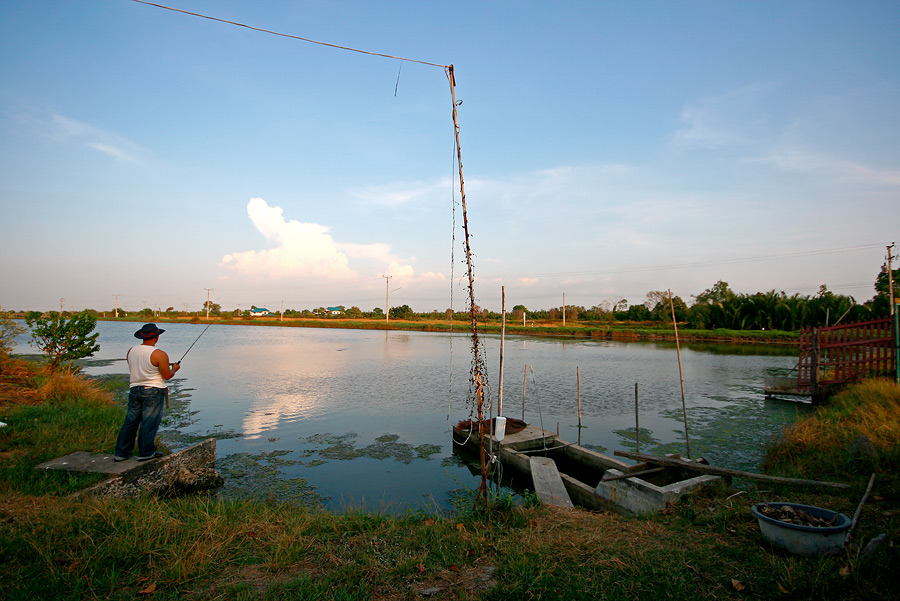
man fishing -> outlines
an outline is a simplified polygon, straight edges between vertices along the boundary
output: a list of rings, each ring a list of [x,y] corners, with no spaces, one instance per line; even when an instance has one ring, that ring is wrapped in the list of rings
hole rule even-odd
[[[180,363],[170,364],[168,354],[155,346],[164,330],[149,322],[133,335],[143,343],[131,347],[126,356],[130,373],[130,389],[126,416],[117,439],[114,460],[118,462],[126,460],[132,455],[137,435],[138,454],[137,461],[144,461],[160,457],[162,453],[156,451],[155,438],[162,416],[163,406],[166,400],[167,388],[165,381],[171,379],[180,368]]]

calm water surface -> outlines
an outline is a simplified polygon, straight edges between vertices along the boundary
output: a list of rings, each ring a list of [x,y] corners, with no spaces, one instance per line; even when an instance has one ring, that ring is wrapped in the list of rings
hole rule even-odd
[[[361,506],[394,512],[415,509],[449,508],[461,490],[475,488],[479,482],[453,452],[448,425],[468,416],[468,375],[471,356],[469,339],[462,335],[281,327],[213,325],[184,359],[182,369],[170,384],[172,406],[160,434],[173,450],[210,436],[217,437],[217,466],[227,479],[222,495],[275,497],[309,503],[323,503],[333,511]],[[635,382],[639,384],[641,451],[685,452],[677,355],[673,344],[555,340],[508,337],[505,345],[504,414],[522,418],[524,373],[528,365],[524,418],[575,442],[579,438],[576,368],[580,372],[582,419],[581,443],[611,454],[614,450],[634,448]],[[765,442],[806,408],[796,403],[764,400],[762,389],[764,375],[793,367],[797,357],[764,348],[702,346],[681,348],[692,457],[705,456],[715,465],[755,470]],[[85,364],[89,375],[127,374],[124,356],[140,323],[99,322],[101,351]],[[176,361],[206,326],[167,323],[159,345]],[[500,338],[484,337],[484,354],[495,403]],[[36,352],[24,343],[17,352]]]

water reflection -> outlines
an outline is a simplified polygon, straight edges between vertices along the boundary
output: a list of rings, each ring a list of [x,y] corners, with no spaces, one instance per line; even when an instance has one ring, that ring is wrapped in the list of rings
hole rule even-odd
[[[175,449],[210,434],[218,438],[218,463],[231,468],[226,494],[241,495],[259,489],[289,498],[317,499],[332,509],[386,502],[396,511],[434,505],[451,506],[460,488],[477,486],[466,468],[455,462],[447,424],[466,417],[470,351],[466,336],[432,333],[217,325],[210,328],[189,353],[172,385],[173,408],[161,433]],[[505,345],[504,414],[516,417],[524,418],[554,432],[558,427],[562,438],[607,451],[635,448],[634,385],[639,384],[640,451],[645,452],[684,452],[684,430],[678,368],[673,344],[508,338]],[[770,349],[756,346],[741,347],[741,355],[704,345],[681,349],[692,454],[730,468],[755,469],[765,442],[798,415],[799,406],[763,400],[763,376],[794,365],[795,355],[767,354]],[[123,358],[140,323],[99,322],[101,353],[84,365],[90,375],[126,373]],[[198,324],[167,324],[160,346],[174,358],[180,357],[206,326]],[[499,338],[483,336],[488,381],[496,387]],[[578,386],[575,373],[580,373],[582,427],[578,429]],[[18,352],[35,352],[23,343]],[[258,473],[247,465],[259,463]]]

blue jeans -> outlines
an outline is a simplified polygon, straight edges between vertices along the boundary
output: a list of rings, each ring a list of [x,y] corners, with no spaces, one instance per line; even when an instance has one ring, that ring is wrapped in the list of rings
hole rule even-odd
[[[153,455],[156,450],[155,439],[161,420],[166,393],[166,389],[141,386],[130,387],[127,410],[125,420],[120,430],[116,443],[115,456],[127,458],[131,456],[135,443],[135,437],[137,434],[138,453],[139,457],[148,457]]]

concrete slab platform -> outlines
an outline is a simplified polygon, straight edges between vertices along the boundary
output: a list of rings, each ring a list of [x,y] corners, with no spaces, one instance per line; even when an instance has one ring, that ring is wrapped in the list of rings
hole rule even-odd
[[[154,460],[138,462],[136,458],[132,457],[125,461],[115,462],[113,454],[92,454],[84,451],[80,451],[37,465],[36,470],[58,470],[89,473],[98,473],[114,475],[120,475]]]
[[[222,486],[224,480],[215,469],[215,459],[216,439],[210,438],[162,457],[139,462],[135,457],[116,463],[113,454],[96,454],[80,451],[38,465],[35,469],[40,471],[59,470],[74,472],[105,474],[108,478],[76,494],[101,495],[121,497],[135,496],[146,492],[168,496],[211,490]]]

